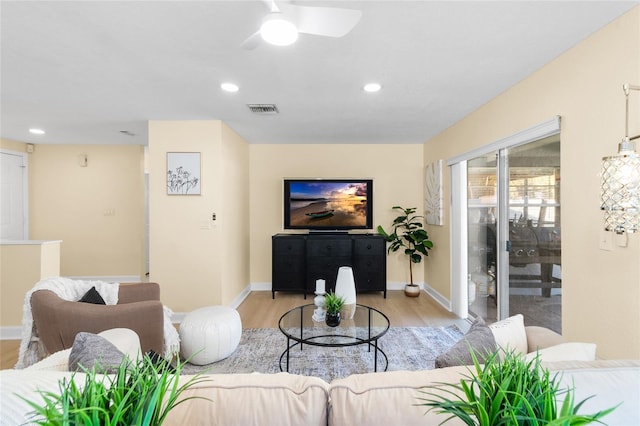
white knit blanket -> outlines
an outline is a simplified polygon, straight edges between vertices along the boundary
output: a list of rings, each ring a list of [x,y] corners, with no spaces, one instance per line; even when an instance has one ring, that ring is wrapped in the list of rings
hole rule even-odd
[[[119,283],[93,280],[79,280],[62,277],[53,277],[38,282],[31,290],[26,293],[23,306],[22,335],[18,359],[15,368],[22,369],[39,361],[48,355],[39,338],[37,329],[33,321],[30,298],[33,292],[40,290],[50,290],[64,300],[77,301],[89,290],[94,286],[107,305],[116,305],[118,300]],[[179,336],[171,321],[172,311],[164,305],[164,345],[163,350],[165,358],[170,358],[179,351]]]

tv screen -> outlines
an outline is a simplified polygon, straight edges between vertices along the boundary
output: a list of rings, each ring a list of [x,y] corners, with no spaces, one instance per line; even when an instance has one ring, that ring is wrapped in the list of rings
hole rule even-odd
[[[285,179],[284,184],[284,229],[332,230],[372,229],[372,221],[373,183],[371,179]]]

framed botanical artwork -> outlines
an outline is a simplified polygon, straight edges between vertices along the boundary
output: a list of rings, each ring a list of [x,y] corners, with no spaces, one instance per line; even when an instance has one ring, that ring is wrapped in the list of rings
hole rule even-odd
[[[201,152],[167,152],[167,195],[201,195]]]
[[[443,160],[438,160],[426,166],[425,179],[425,218],[427,224],[443,226],[443,211],[442,168]]]

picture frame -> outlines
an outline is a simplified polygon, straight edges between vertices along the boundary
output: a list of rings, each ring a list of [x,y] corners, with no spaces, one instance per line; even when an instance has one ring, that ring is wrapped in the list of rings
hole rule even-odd
[[[443,209],[442,168],[443,160],[439,159],[426,166],[425,175],[425,219],[427,224],[434,225],[443,226]]]
[[[167,152],[167,169],[166,173],[167,179],[167,195],[201,195],[201,152]]]

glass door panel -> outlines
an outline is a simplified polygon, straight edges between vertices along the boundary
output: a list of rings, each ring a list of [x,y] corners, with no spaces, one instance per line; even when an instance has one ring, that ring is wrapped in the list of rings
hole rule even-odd
[[[497,151],[471,160],[467,162],[467,183],[468,259],[468,294],[469,312],[476,317],[481,317],[488,323],[494,322],[497,318],[497,298],[496,277],[497,253],[496,249],[497,195],[497,168],[496,159]]]
[[[509,315],[521,313],[525,318],[525,324],[545,326],[561,333],[561,245],[560,202],[560,148],[559,135],[514,148],[508,149],[508,214],[509,228],[508,241],[509,283],[508,296]]]
[[[473,317],[481,317],[488,323],[520,313],[525,317],[525,324],[543,326],[561,332],[561,260],[560,205],[560,149],[559,134],[552,137],[511,148],[493,152],[467,161],[467,263],[468,273],[467,286],[469,311]]]

